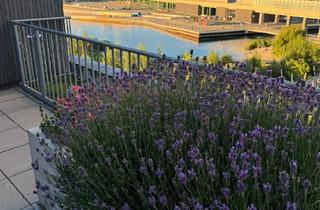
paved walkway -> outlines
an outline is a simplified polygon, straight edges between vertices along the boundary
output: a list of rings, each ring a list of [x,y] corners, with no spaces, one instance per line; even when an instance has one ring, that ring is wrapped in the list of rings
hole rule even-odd
[[[0,210],[36,210],[40,209],[37,205],[38,197],[33,192],[35,188],[34,174],[31,168],[31,158],[27,136],[26,130],[38,126],[41,120],[39,105],[33,98],[24,93],[17,87],[3,90],[0,90]]]

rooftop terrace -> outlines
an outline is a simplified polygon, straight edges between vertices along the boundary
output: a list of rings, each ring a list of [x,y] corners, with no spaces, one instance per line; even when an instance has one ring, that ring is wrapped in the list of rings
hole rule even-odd
[[[41,119],[39,108],[40,103],[25,93],[18,87],[8,89],[0,90],[0,196],[0,210],[37,210],[41,209],[37,206],[38,196],[32,192],[35,190],[34,175],[31,166],[31,155],[26,131],[30,128],[38,126]],[[44,109],[48,114],[48,110]]]

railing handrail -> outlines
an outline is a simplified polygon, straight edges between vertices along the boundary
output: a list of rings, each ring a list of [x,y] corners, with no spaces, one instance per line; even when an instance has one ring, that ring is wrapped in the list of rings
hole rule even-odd
[[[50,18],[37,18],[11,21],[14,26],[20,66],[21,70],[23,87],[47,103],[51,101],[54,107],[54,100],[58,97],[62,97],[69,86],[79,84],[83,85],[88,79],[101,80],[102,74],[112,77],[116,77],[117,72],[129,71],[129,76],[133,71],[140,70],[149,66],[152,62],[157,63],[163,56],[158,54],[99,40],[72,34],[71,30],[70,17],[52,17]],[[175,63],[179,62],[179,58],[165,57],[166,60]],[[186,63],[194,66],[201,65],[201,62],[191,61]],[[289,86],[294,86],[295,83],[285,82]],[[80,44],[84,45],[80,49]],[[111,61],[107,61],[110,57]],[[124,57],[124,53],[127,53]]]
[[[63,16],[61,17],[56,17],[40,18],[24,19],[20,19],[10,21],[16,23],[26,22],[41,21],[45,21],[56,20],[71,19],[71,17],[69,16]]]
[[[110,48],[114,48],[119,49],[121,50],[135,53],[139,55],[146,56],[154,58],[160,58],[160,55],[156,54],[157,53],[147,52],[145,51],[132,48],[123,46],[116,44],[108,42],[108,43],[101,41],[89,38],[83,37],[78,35],[70,34],[64,32],[46,28],[22,22],[20,21],[22,20],[12,20],[13,24],[15,24],[35,29],[40,31],[45,32],[51,33],[63,36],[80,40],[85,42],[89,42],[98,45],[106,46]],[[166,56],[166,59],[173,61],[177,61],[177,58],[169,57]],[[30,20],[25,20],[25,22],[30,22],[31,18]],[[40,19],[35,19],[36,22]],[[59,19],[50,19],[53,20],[57,20]],[[64,19],[65,18],[59,18],[61,19],[59,20]],[[44,20],[49,20],[47,19],[41,19]]]

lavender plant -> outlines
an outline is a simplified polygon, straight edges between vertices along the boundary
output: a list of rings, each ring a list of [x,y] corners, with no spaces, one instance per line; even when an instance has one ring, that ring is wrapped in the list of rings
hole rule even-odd
[[[221,210],[234,209],[319,209],[320,188],[320,156],[319,109],[320,95],[311,87],[300,83],[293,87],[285,86],[281,78],[274,79],[242,72],[229,72],[215,66],[197,67],[181,63],[177,66],[170,65],[158,72],[152,67],[145,72],[129,77],[123,75],[116,78],[111,85],[93,84],[82,87],[73,87],[67,98],[59,101],[61,108],[57,110],[56,119],[46,120],[43,127],[62,135],[55,135],[58,141],[64,139],[64,144],[68,146],[67,152],[59,152],[49,160],[59,175],[50,178],[55,185],[53,190],[38,183],[39,189],[43,189],[53,202],[65,209],[217,209]]]

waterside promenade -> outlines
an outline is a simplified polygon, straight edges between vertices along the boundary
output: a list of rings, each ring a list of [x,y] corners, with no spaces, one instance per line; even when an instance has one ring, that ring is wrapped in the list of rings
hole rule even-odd
[[[112,23],[122,24],[143,25],[168,32],[178,36],[196,41],[205,41],[214,39],[229,38],[251,34],[263,34],[276,35],[281,29],[287,25],[284,23],[278,23],[252,24],[235,21],[218,21],[214,24],[209,25],[201,24],[192,18],[188,18],[170,13],[166,14],[156,11],[150,11],[141,17],[132,17],[117,17],[110,15],[114,11],[110,12],[103,11],[97,8],[91,7],[86,8],[77,6],[65,5],[64,9],[66,16],[71,16],[73,20],[89,21],[93,22]],[[121,11],[124,15],[133,13],[138,11]],[[312,37],[314,41],[318,41],[317,36]]]

